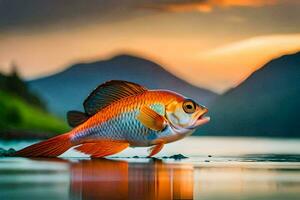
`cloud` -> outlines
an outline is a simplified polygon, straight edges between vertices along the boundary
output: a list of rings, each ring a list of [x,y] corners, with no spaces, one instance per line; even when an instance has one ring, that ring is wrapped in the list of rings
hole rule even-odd
[[[214,84],[218,85],[217,90],[222,92],[231,85],[235,85],[242,81],[255,70],[262,66],[267,62],[276,57],[300,51],[300,34],[279,34],[277,35],[269,35],[259,36],[231,43],[227,45],[218,47],[204,52],[200,52],[196,55],[199,61],[205,67],[202,71],[207,70],[206,73],[210,77],[214,77]],[[227,84],[223,84],[226,80]]]
[[[201,55],[206,57],[227,56],[235,56],[241,54],[249,55],[249,53],[256,55],[258,51],[264,52],[268,52],[268,53],[273,51],[277,52],[279,50],[281,52],[285,50],[300,50],[300,34],[283,34],[279,35],[273,35],[259,36],[240,41],[229,44],[215,49],[209,50],[204,53],[201,53]]]
[[[0,31],[20,30],[30,31],[34,30],[42,31],[50,26],[55,26],[54,29],[62,28],[66,29],[72,26],[91,24],[111,23],[117,21],[127,20],[138,15],[138,13],[131,11],[136,10],[136,6],[139,4],[139,0],[116,0],[112,1],[102,0],[91,0],[87,1],[79,0],[25,0],[27,1],[19,0],[0,0]]]
[[[22,0],[0,0],[0,32],[2,33],[13,31],[21,31],[19,30],[30,32],[35,31],[40,32],[49,30],[47,28],[58,30],[64,29],[65,30],[74,27],[79,27],[87,25],[96,25],[108,24],[116,22],[125,21],[143,17],[153,15],[153,12],[149,12],[149,9],[170,12],[189,12],[193,11],[206,12],[210,12],[217,8],[244,7],[254,7],[269,6],[279,4],[292,4],[299,3],[299,0],[114,0],[110,1],[104,0],[91,0],[87,1],[79,0]],[[233,20],[240,21],[240,19],[231,19]]]
[[[161,3],[153,4],[146,6],[146,8],[163,11],[170,12],[190,12],[195,11],[207,13],[212,11],[216,8],[242,7],[255,7],[270,6],[285,3],[296,3],[296,1],[294,0],[183,0],[181,1],[174,1],[165,3]]]

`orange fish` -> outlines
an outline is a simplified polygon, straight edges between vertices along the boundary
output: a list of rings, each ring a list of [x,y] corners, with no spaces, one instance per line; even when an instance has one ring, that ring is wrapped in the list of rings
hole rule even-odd
[[[54,157],[58,156],[66,151],[70,148],[76,146],[75,149],[93,157],[103,157],[118,153],[128,147],[146,147],[151,146],[149,157],[155,155],[163,148],[164,144],[178,140],[192,133],[197,127],[208,122],[210,117],[203,117],[208,111],[208,109],[181,95],[171,91],[165,90],[149,90],[135,83],[124,81],[112,80],[97,87],[88,97],[83,104],[85,112],[73,111],[69,111],[67,115],[68,121],[71,126],[75,128],[69,132],[49,139],[25,148],[16,152],[16,156],[35,157]]]

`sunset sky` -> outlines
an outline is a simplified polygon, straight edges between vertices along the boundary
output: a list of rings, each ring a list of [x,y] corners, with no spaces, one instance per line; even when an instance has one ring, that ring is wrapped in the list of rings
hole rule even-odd
[[[181,78],[195,85],[211,89],[217,92],[222,92],[238,83],[263,64],[273,58],[285,54],[300,51],[300,0],[194,0],[190,1],[154,0],[122,0],[102,1],[92,0],[88,1],[74,0],[29,0],[25,1],[13,0],[0,0],[0,71],[9,73],[12,62],[16,63],[22,76],[29,79],[54,73],[61,70],[73,63],[84,61],[88,62],[106,58],[119,54],[127,53],[147,58],[161,64],[164,68]]]

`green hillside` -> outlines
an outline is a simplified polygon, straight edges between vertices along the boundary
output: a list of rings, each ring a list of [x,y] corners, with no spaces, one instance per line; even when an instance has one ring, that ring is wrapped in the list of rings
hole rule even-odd
[[[18,133],[18,131],[23,132],[31,132],[43,134],[43,137],[46,137],[54,135],[65,132],[69,130],[68,126],[63,120],[59,119],[43,110],[43,109],[28,103],[19,97],[0,90],[0,135],[8,131],[14,131]]]

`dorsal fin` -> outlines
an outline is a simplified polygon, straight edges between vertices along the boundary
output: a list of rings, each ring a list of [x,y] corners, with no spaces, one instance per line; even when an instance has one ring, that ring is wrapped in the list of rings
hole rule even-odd
[[[126,97],[134,95],[139,94],[147,90],[147,89],[135,83],[125,81],[117,80],[113,80],[104,83],[98,86],[87,98],[84,102],[83,104],[85,111],[88,115],[93,115],[103,108],[112,103]]]

